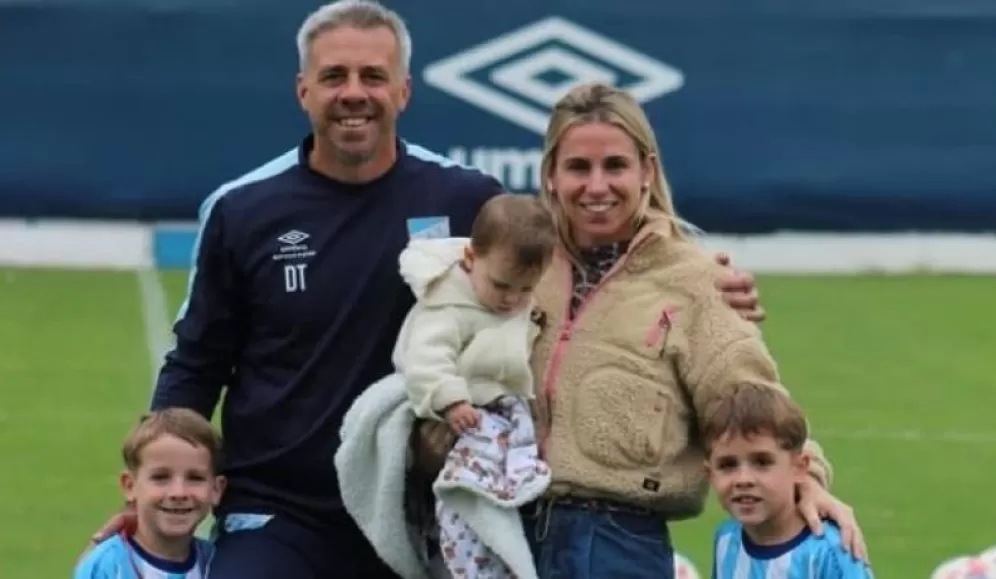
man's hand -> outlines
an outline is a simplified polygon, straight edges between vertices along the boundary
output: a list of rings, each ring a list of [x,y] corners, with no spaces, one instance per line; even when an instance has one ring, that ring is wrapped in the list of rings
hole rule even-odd
[[[479,411],[466,402],[461,402],[451,406],[445,410],[444,415],[446,420],[454,432],[458,434],[462,434],[468,430],[479,426],[480,418]]]
[[[715,255],[717,263],[730,269],[716,281],[716,288],[722,292],[724,301],[739,313],[742,318],[752,322],[762,322],[766,317],[766,313],[761,306],[754,276],[747,272],[742,272],[732,268],[729,254],[721,252]]]
[[[79,558],[80,560],[96,545],[111,537],[123,532],[130,534],[134,533],[137,526],[137,516],[130,506],[123,511],[113,516],[109,521],[91,537],[90,543]]]
[[[126,507],[126,509],[110,518],[101,529],[96,532],[91,538],[91,542],[95,544],[99,543],[123,531],[127,533],[133,533],[137,526],[137,515],[131,507]]]

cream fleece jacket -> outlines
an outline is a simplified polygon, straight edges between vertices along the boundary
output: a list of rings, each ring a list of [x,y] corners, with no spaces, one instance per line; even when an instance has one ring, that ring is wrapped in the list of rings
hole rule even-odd
[[[395,357],[399,372],[404,375],[411,404],[419,417],[440,419],[442,410],[458,402],[467,402],[477,406],[483,406],[504,395],[516,395],[530,400],[533,396],[533,379],[529,363],[531,344],[538,331],[530,319],[531,307],[510,315],[494,313],[480,303],[475,295],[468,273],[459,265],[470,240],[465,238],[412,240],[399,259],[401,274],[412,289],[417,301],[403,326],[396,346]]]

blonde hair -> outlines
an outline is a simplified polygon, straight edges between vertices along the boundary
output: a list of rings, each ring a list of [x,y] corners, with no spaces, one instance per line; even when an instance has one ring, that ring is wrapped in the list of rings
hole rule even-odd
[[[219,473],[222,467],[222,440],[213,427],[204,417],[192,410],[184,408],[168,408],[143,415],[129,433],[124,442],[122,450],[122,457],[126,468],[134,473],[141,467],[143,450],[150,444],[164,436],[174,436],[196,447],[202,447],[208,450],[213,474]]]
[[[559,146],[563,137],[570,128],[587,123],[604,123],[618,127],[631,137],[643,163],[651,163],[652,177],[649,183],[649,190],[643,193],[640,206],[634,216],[638,228],[649,219],[663,219],[667,221],[671,236],[682,238],[686,235],[674,208],[671,193],[660,159],[659,149],[656,138],[647,116],[637,101],[629,94],[612,86],[600,83],[591,83],[575,87],[559,100],[555,106],[546,132],[541,171],[542,177],[539,196],[553,216],[555,225],[562,244],[572,256],[578,256],[578,250],[571,237],[567,220],[549,184],[549,178],[555,167]]]

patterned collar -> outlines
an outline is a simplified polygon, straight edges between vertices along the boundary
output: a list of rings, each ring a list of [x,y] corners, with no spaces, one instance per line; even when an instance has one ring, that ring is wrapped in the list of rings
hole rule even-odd
[[[593,274],[600,278],[626,253],[629,245],[629,241],[621,241],[591,248],[582,249],[578,252],[587,274]]]
[[[628,250],[629,241],[623,241],[581,250],[579,252],[582,264],[572,264],[573,290],[570,308],[570,314],[573,318],[581,304],[588,295],[601,281],[606,274]]]

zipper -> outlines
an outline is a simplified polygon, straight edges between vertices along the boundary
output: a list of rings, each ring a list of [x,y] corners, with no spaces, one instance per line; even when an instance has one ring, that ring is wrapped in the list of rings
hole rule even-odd
[[[646,339],[646,346],[652,348],[658,345],[667,330],[671,329],[673,322],[673,309],[669,307],[665,307],[662,311],[660,316],[657,322],[648,333]]]
[[[572,320],[570,313],[572,299],[568,299],[563,319],[565,320],[559,329],[543,379],[543,393],[551,407],[552,412],[553,395],[556,383],[568,344],[571,340],[575,328],[584,310],[596,295],[623,267],[633,253],[643,244],[645,240],[641,240],[630,248],[585,297],[579,304]],[[574,283],[572,267],[567,267],[567,281],[569,292],[573,296]]]

